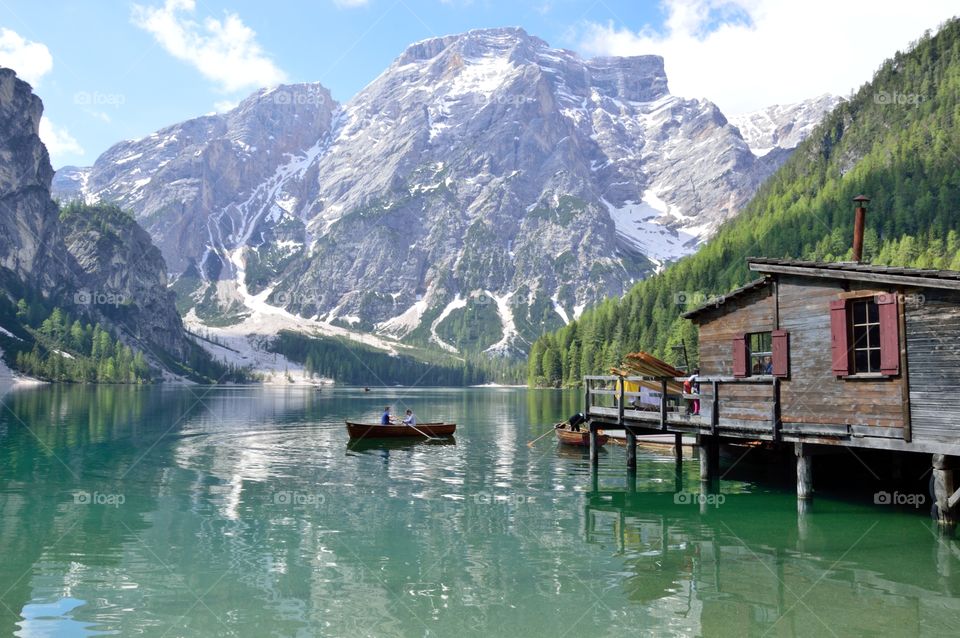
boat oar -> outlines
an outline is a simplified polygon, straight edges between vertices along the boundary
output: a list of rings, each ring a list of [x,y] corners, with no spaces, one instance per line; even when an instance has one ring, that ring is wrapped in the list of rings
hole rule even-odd
[[[556,430],[556,426],[554,428],[546,432],[539,436],[535,439],[527,443],[528,447],[532,447],[534,443],[538,441],[551,433],[555,430]]]
[[[425,433],[425,432],[421,430],[414,425],[406,423],[403,423],[405,426],[413,428],[417,432],[429,440],[435,440],[439,441],[444,439],[438,437],[434,437]]]

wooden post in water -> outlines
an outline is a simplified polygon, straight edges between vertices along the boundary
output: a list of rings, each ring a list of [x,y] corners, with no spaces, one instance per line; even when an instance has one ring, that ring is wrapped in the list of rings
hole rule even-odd
[[[674,437],[675,445],[675,450],[674,448],[676,465],[678,470],[682,469],[683,451],[683,438],[681,433],[675,433]]]
[[[590,462],[592,467],[596,468],[599,460],[599,450],[597,428],[596,424],[592,420],[589,424],[589,440]]]
[[[958,457],[936,454],[932,454],[933,496],[936,507],[937,522],[941,528],[952,529],[956,527],[958,520],[957,496],[958,482],[957,469],[960,465]]]
[[[797,478],[797,495],[798,499],[811,499],[813,496],[813,469],[812,465],[813,457],[805,444],[797,443],[795,446]]]
[[[636,469],[637,464],[637,440],[636,435],[628,426],[625,430],[626,459],[628,468]]]
[[[717,447],[717,437],[706,435],[698,435],[698,448],[700,464],[700,477],[701,483],[711,483],[717,475],[718,450]]]

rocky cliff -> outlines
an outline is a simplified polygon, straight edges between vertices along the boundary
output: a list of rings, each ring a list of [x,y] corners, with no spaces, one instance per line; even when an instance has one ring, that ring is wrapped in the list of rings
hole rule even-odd
[[[109,327],[132,348],[143,351],[157,365],[167,358],[186,359],[197,350],[187,337],[166,280],[166,265],[149,236],[133,219],[111,206],[68,206],[61,215],[58,205],[51,199],[50,188],[54,175],[47,153],[38,135],[42,104],[29,87],[9,69],[0,69],[0,246],[0,288],[10,304],[24,297],[41,300],[49,307],[59,306],[71,314]],[[25,334],[15,326],[5,326],[5,330]]]

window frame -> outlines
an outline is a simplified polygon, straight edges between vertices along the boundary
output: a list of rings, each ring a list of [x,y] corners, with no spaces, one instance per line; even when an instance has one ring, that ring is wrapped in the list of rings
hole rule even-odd
[[[882,375],[880,362],[881,358],[881,326],[879,306],[874,296],[849,299],[848,327],[850,336],[850,368],[851,376],[871,376]],[[863,370],[858,362],[858,353],[865,353],[865,360],[866,366]],[[857,322],[858,307],[864,307],[863,322]],[[875,331],[876,344],[870,336]],[[874,355],[876,360],[875,365],[873,361]],[[863,340],[866,345],[860,345]]]
[[[846,380],[878,380],[899,378],[902,373],[902,346],[904,337],[902,325],[904,309],[901,290],[855,290],[840,294],[830,305],[832,372],[836,378]],[[865,312],[865,321],[859,323],[855,317],[855,305],[864,302],[870,302],[876,310],[875,320],[870,319],[870,305]],[[866,332],[868,347],[855,347],[855,325]],[[868,371],[858,368],[855,360],[857,351],[866,353]],[[869,360],[870,352],[879,350],[879,365],[874,368]],[[873,344],[868,335],[872,326],[876,327],[877,345]]]
[[[746,333],[745,338],[747,353],[747,377],[756,376],[769,376],[772,374],[773,358],[773,331],[767,330]],[[770,372],[763,371],[759,372],[754,372],[754,362],[756,357],[768,357],[770,365]],[[769,349],[765,351],[753,351],[754,337],[758,337],[761,343],[764,339],[764,334]]]

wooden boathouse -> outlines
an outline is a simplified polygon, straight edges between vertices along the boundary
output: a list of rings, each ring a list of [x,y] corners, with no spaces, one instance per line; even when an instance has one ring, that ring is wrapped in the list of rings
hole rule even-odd
[[[698,435],[702,480],[716,478],[717,450],[721,442],[763,441],[793,446],[797,462],[797,493],[801,499],[812,495],[812,456],[842,446],[931,455],[936,503],[940,522],[953,525],[960,495],[960,414],[956,404],[960,383],[960,272],[874,266],[859,262],[866,198],[859,197],[853,262],[833,263],[763,258],[747,260],[757,280],[684,314],[699,327],[699,415],[684,409],[692,397],[669,392],[668,384],[683,379],[610,376],[585,376],[585,402],[591,430],[626,430],[628,466],[635,467],[635,436],[654,432]],[[660,404],[654,408],[634,402],[639,393],[623,391],[624,382],[660,383]]]

